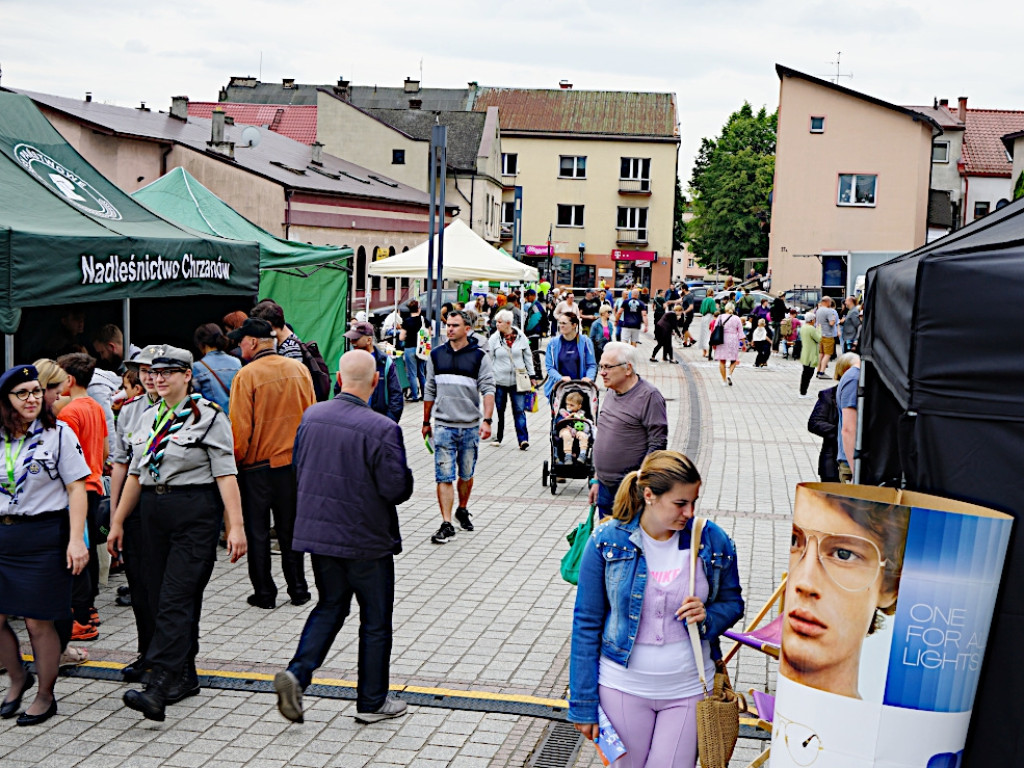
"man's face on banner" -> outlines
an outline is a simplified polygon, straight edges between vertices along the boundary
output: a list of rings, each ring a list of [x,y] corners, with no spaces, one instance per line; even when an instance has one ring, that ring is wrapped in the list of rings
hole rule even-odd
[[[781,671],[789,678],[809,686],[847,696],[859,697],[858,682],[861,646],[873,622],[876,608],[890,606],[895,600],[894,592],[883,593],[881,541],[869,530],[816,494],[798,494],[795,508],[783,627]]]

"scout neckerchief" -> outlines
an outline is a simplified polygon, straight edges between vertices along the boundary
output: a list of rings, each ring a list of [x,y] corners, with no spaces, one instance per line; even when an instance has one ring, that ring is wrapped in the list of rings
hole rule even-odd
[[[192,412],[192,404],[200,399],[200,395],[197,393],[187,397],[176,406],[176,410],[161,399],[158,406],[155,421],[146,444],[145,453],[147,467],[153,479],[158,480],[160,476],[159,467],[165,452],[166,445],[171,435],[178,431],[184,426],[186,419]]]
[[[33,460],[34,452],[40,443],[43,430],[42,424],[35,420],[26,433],[17,443],[16,449],[14,445],[15,441],[8,435],[4,436],[5,475],[0,484],[0,491],[15,501],[22,490],[29,473],[29,467]],[[24,458],[21,457],[24,452]]]

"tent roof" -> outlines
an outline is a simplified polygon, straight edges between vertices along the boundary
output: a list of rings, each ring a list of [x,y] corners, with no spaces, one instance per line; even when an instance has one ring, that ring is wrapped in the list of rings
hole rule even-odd
[[[1024,305],[1017,299],[1024,294],[1024,199],[1017,201],[945,237],[868,271],[863,354],[905,410],[967,418],[984,417],[999,420],[1024,420],[1024,357],[1018,353],[1017,331],[1024,326]]]
[[[281,239],[252,223],[207,189],[182,167],[177,167],[150,184],[136,191],[132,196],[160,215],[199,231],[229,239],[258,242],[260,249],[260,270],[291,271],[301,275],[301,270],[337,263],[353,256],[352,248],[310,245]]]
[[[477,280],[520,282],[538,280],[538,270],[501,253],[473,231],[461,219],[456,219],[444,229],[444,250],[443,279],[456,281]],[[427,278],[428,240],[404,253],[373,262],[369,267],[369,275],[392,278],[396,277]],[[439,235],[434,235],[435,259]]]
[[[161,218],[131,198],[93,168],[74,150],[25,96],[0,91],[0,330],[11,334],[17,329],[19,308],[124,298],[255,293],[258,285],[258,254],[255,244],[210,237]]]

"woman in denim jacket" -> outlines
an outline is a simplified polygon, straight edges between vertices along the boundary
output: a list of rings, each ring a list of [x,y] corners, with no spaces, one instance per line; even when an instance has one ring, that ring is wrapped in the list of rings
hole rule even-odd
[[[628,750],[617,768],[694,766],[697,760],[696,704],[704,697],[685,622],[696,621],[703,643],[706,680],[713,680],[714,660],[721,659],[719,636],[741,618],[744,609],[734,543],[720,527],[708,520],[702,532],[694,589],[689,583],[690,531],[702,479],[690,459],[675,451],[653,451],[638,470],[625,477],[616,496],[612,519],[596,529],[582,557],[574,616],[570,664],[569,720],[588,738],[596,739],[599,703]]]
[[[234,378],[242,365],[239,359],[227,353],[235,344],[227,338],[216,324],[208,323],[198,327],[194,334],[194,342],[203,357],[192,364],[193,382],[194,389],[207,399],[219,405],[224,412],[228,414],[230,390]]]

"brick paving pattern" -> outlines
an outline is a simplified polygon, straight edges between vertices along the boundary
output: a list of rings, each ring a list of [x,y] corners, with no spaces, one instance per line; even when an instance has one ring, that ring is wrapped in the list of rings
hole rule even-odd
[[[586,512],[586,482],[568,480],[554,497],[541,483],[541,463],[549,457],[549,415],[543,402],[538,413],[529,415],[530,451],[518,451],[509,411],[503,445],[482,444],[471,505],[476,532],[458,532],[454,542],[439,547],[428,540],[439,524],[431,459],[419,436],[420,404],[408,404],[402,422],[417,486],[413,498],[399,509],[405,550],[396,560],[396,596],[392,683],[561,698],[565,695],[574,588],[560,580],[557,565],[566,548],[564,536]],[[122,706],[123,684],[64,677],[56,685],[61,715],[42,728],[14,728],[13,720],[0,723],[0,760],[5,768],[36,766],[96,768],[337,766],[489,768],[524,766],[549,722],[529,717],[414,706],[399,720],[364,726],[353,721],[354,702],[306,697],[306,724],[289,726],[277,713],[273,694],[204,689],[200,695],[168,709],[167,722],[154,724]],[[805,430],[813,399],[797,399],[800,364],[774,357],[768,370],[755,370],[746,354],[731,387],[721,387],[717,367],[692,350],[676,350],[684,366],[645,362],[653,343],[647,338],[639,350],[641,374],[658,386],[668,401],[670,448],[691,449],[704,478],[698,510],[720,523],[736,541],[749,614],[757,612],[788,563],[788,522],[796,482],[816,479],[818,440]],[[311,604],[297,609],[286,602],[269,612],[246,605],[250,587],[244,563],[229,566],[222,552],[205,598],[199,667],[271,674],[289,661]],[[100,639],[88,645],[93,661],[126,662],[134,657],[135,638],[130,610],[114,606],[114,589],[124,578],[116,575],[100,596]],[[355,680],[357,624],[353,617],[340,634],[318,677]],[[775,664],[759,654],[744,650],[732,670],[737,689],[774,689]],[[742,766],[758,754],[762,742],[740,742],[732,765]],[[584,744],[576,766],[599,766],[594,749]],[[811,394],[831,384],[814,380]],[[21,639],[28,640],[22,624],[13,623]],[[283,579],[274,568],[283,596]]]

